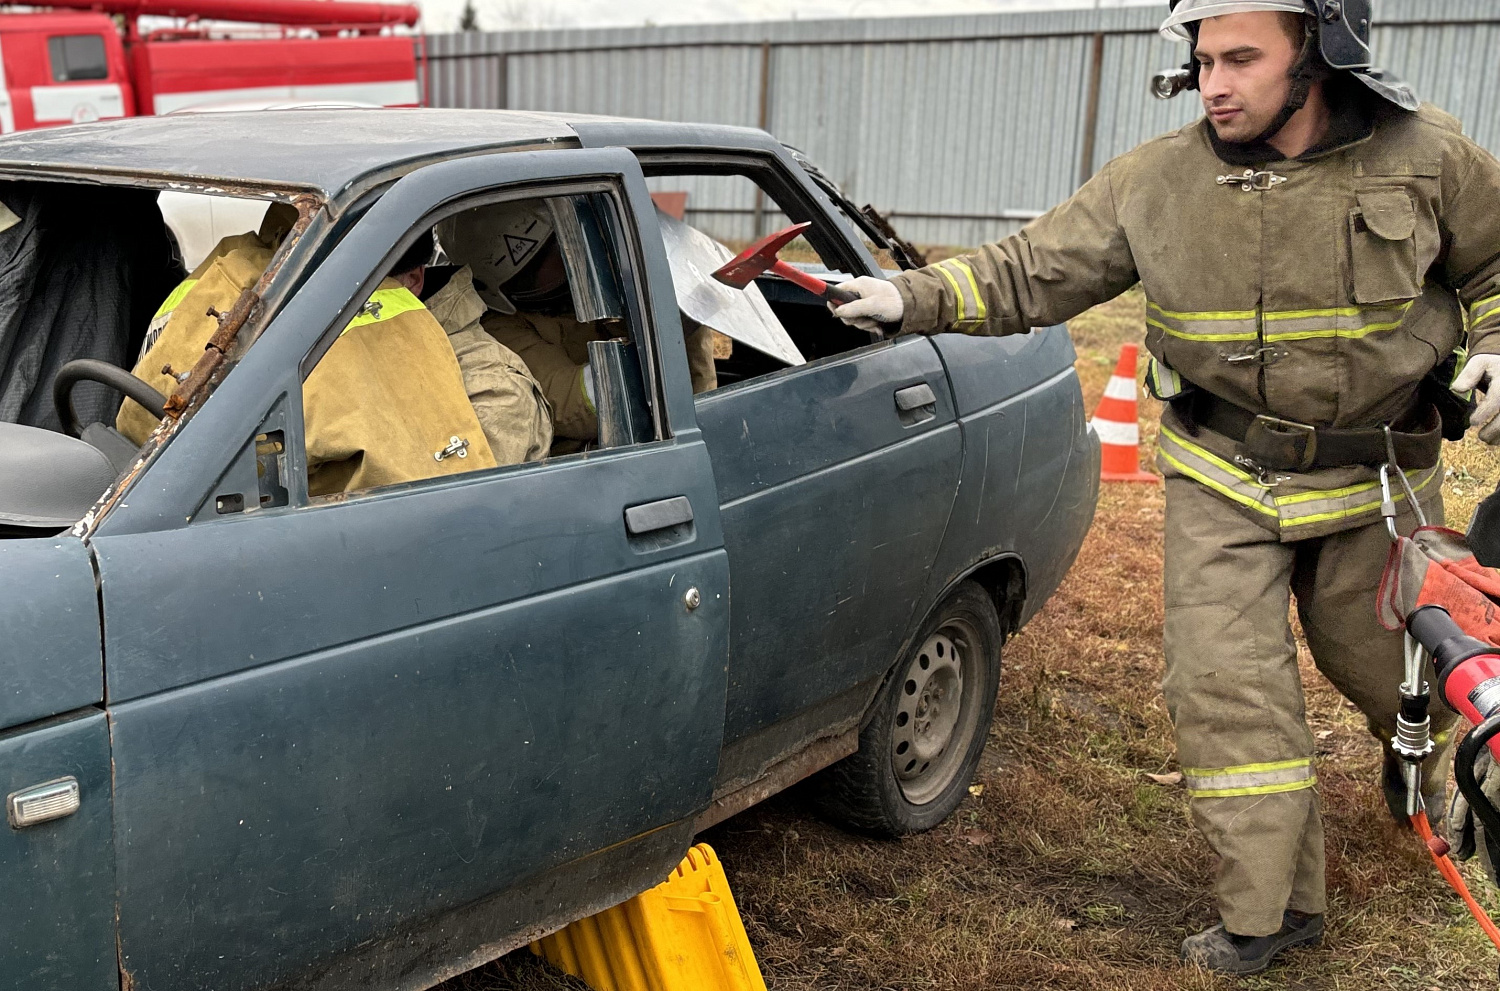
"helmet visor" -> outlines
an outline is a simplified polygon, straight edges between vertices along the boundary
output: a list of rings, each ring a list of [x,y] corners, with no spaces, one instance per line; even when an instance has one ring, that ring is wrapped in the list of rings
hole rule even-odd
[[[1186,25],[1203,19],[1231,14],[1262,11],[1286,12],[1300,14],[1308,13],[1305,0],[1181,0],[1161,25],[1160,34],[1169,40],[1191,41],[1192,37]]]

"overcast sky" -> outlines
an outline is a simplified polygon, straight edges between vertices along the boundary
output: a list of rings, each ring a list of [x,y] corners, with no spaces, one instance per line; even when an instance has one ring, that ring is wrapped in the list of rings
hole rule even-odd
[[[482,30],[539,27],[586,27],[763,20],[912,16],[959,13],[963,14],[1098,6],[1090,0],[473,0]],[[416,0],[423,10],[425,30],[432,32],[455,30],[466,0]],[[1104,6],[1155,4],[1166,7],[1164,0],[1101,0]]]

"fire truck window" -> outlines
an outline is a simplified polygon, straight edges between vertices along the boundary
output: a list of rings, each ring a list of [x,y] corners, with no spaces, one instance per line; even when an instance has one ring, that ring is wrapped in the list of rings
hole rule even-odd
[[[48,41],[53,80],[59,82],[108,79],[108,69],[103,38],[99,35],[89,34],[50,37]]]

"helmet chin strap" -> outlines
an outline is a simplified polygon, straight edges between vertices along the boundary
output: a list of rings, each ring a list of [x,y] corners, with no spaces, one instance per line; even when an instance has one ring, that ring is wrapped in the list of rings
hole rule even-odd
[[[1315,31],[1310,27],[1305,33],[1303,46],[1297,60],[1289,71],[1291,87],[1286,101],[1277,115],[1265,129],[1255,137],[1242,142],[1231,142],[1246,145],[1267,142],[1282,130],[1294,114],[1305,106],[1313,84],[1327,77],[1329,72],[1318,49],[1318,39]]]

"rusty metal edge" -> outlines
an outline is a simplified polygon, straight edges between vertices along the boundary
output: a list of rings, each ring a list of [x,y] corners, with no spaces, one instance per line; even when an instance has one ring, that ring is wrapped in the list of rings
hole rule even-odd
[[[716,799],[694,821],[694,832],[700,832],[729,818],[804,779],[816,772],[856,752],[859,746],[859,726],[857,725],[842,734],[817,740],[801,750],[773,764],[756,780]]]
[[[259,304],[324,203],[321,197],[303,194],[291,198],[299,216],[255,285],[242,293],[228,313],[219,315],[219,328],[205,346],[205,351],[184,380],[167,400],[166,414],[142,447],[134,463],[105,492],[69,533],[85,541],[95,532],[102,519],[116,504],[189,411],[199,405],[222,376],[227,355],[244,325],[258,313]]]

